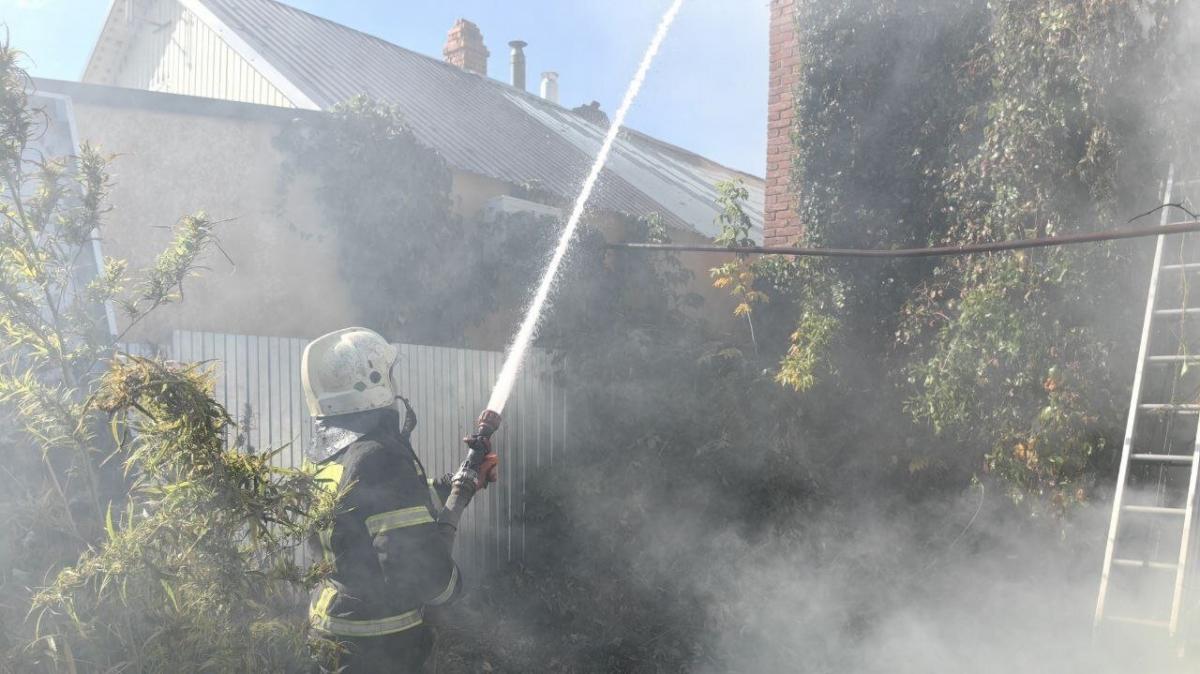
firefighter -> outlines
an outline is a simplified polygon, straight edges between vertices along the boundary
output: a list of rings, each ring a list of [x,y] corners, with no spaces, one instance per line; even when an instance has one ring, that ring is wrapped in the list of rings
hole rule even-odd
[[[481,466],[433,481],[429,480],[408,438],[417,421],[410,405],[397,391],[391,373],[398,351],[378,334],[363,328],[351,328],[324,335],[308,345],[303,354],[301,378],[308,407],[314,421],[314,439],[305,452],[322,488],[342,493],[332,525],[319,531],[308,543],[313,555],[326,563],[331,573],[313,592],[309,608],[310,625],[317,633],[342,645],[335,668],[350,674],[365,672],[419,672],[432,649],[432,633],[424,621],[425,608],[450,603],[461,591],[462,579],[451,555],[458,517],[474,492],[497,479],[497,461],[488,437],[472,436],[467,442],[487,456]],[[448,499],[459,505],[450,513],[440,504]],[[405,411],[402,423],[398,400]]]

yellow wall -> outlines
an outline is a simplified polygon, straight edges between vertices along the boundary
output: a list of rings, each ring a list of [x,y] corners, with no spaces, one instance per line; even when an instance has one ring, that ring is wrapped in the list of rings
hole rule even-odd
[[[474,217],[490,199],[499,196],[511,194],[511,186],[501,181],[470,173],[456,172],[453,177],[452,192],[452,200],[455,213],[464,218]]]

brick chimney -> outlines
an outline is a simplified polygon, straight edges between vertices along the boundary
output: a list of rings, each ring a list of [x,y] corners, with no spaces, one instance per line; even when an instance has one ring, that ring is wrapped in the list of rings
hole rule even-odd
[[[487,76],[487,61],[490,54],[483,42],[483,37],[477,25],[465,19],[459,19],[449,31],[443,53],[446,62],[471,72]]]
[[[796,23],[796,0],[771,0],[769,48],[770,52],[770,72],[768,110],[768,129],[764,224],[764,244],[770,246],[791,244],[802,234],[802,226],[797,211],[797,202],[792,191],[792,154],[791,133],[795,117],[795,92],[801,73],[799,39]]]

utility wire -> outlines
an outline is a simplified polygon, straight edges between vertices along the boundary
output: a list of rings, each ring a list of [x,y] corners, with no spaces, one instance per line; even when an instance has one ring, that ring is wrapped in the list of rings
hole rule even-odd
[[[908,258],[953,256],[1079,244],[1154,236],[1190,233],[1200,231],[1200,218],[1163,226],[1112,229],[1107,231],[1071,234],[1047,237],[963,245],[900,249],[856,249],[752,246],[732,247],[713,245],[654,243],[610,243],[609,248],[626,250],[694,252],[850,258]]]

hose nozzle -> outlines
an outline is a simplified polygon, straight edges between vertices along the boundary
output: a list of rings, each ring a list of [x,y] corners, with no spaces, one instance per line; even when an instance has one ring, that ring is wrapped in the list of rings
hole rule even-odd
[[[500,414],[491,410],[484,410],[480,415],[477,421],[477,425],[475,435],[479,437],[489,438],[497,431],[500,426],[501,420]]]
[[[467,462],[473,466],[479,466],[486,454],[492,451],[490,438],[500,426],[501,418],[497,412],[490,410],[485,410],[479,415],[474,433],[464,439],[464,443],[471,449]]]

